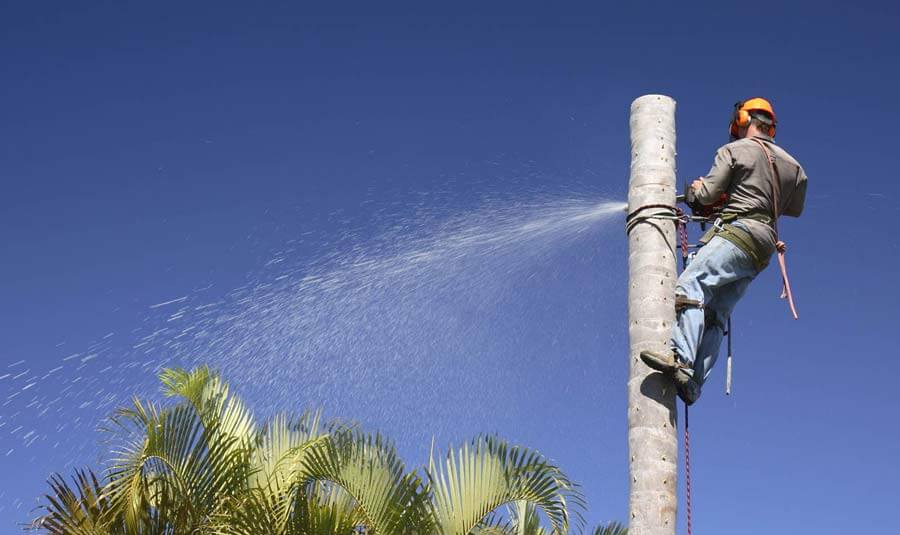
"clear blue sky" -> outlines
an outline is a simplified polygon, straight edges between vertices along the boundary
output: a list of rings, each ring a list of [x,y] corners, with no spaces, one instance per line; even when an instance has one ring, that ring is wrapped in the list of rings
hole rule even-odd
[[[780,119],[778,141],[803,162],[810,180],[806,214],[782,226],[801,320],[790,322],[774,268],[760,276],[736,312],[736,394],[726,399],[718,368],[692,416],[696,531],[702,534],[895,532],[900,474],[897,388],[900,366],[891,337],[900,320],[897,223],[898,55],[898,7],[889,2],[560,4],[483,3],[342,4],[324,12],[292,3],[21,2],[0,7],[0,180],[3,184],[0,217],[0,377],[0,472],[0,522],[6,530],[26,518],[49,473],[96,462],[79,444],[94,441],[98,412],[66,400],[69,425],[53,410],[39,416],[29,400],[50,398],[58,374],[100,385],[140,335],[168,320],[149,306],[203,289],[213,300],[269,274],[264,265],[291,242],[290,259],[298,265],[341,252],[346,234],[362,243],[379,232],[379,217],[412,218],[423,206],[463,215],[487,196],[523,197],[573,191],[624,201],[628,169],[627,107],[636,96],[665,93],[678,100],[679,175],[690,179],[707,171],[715,149],[724,142],[732,103],[759,94],[773,100]],[[554,253],[485,317],[484,354],[473,357],[471,382],[437,390],[449,398],[433,418],[403,426],[362,400],[345,402],[340,415],[393,435],[410,465],[422,463],[432,433],[445,445],[486,430],[542,450],[585,486],[591,523],[627,517],[625,268],[624,239],[618,224]],[[121,397],[150,381],[137,373],[116,375]],[[400,412],[418,404],[435,405],[399,391],[393,394]],[[297,389],[296,408],[321,404],[314,390]],[[93,346],[105,351],[73,372],[75,365]],[[49,374],[50,378],[23,392],[29,378]],[[470,363],[462,360],[452,375],[463,379]],[[465,394],[494,387],[499,395]],[[303,383],[316,385],[315,369]]]

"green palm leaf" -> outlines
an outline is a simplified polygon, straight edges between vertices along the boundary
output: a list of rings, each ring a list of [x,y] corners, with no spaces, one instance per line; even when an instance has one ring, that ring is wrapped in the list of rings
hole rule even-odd
[[[216,518],[214,533],[233,534],[277,533],[281,534],[310,533],[308,526],[315,524],[311,518],[320,513],[320,509],[332,511],[338,526],[344,525],[336,519],[336,511],[346,509],[350,511],[344,516],[351,516],[355,506],[339,509],[334,500],[329,501],[329,496],[320,496],[314,487],[308,490],[297,485],[295,481],[307,479],[300,471],[305,454],[312,448],[321,447],[330,437],[322,429],[320,413],[304,413],[299,419],[291,419],[283,415],[276,416],[261,430],[253,442],[247,491],[238,497],[227,501]],[[345,525],[355,525],[353,520],[346,520]]]
[[[321,535],[345,535],[356,532],[357,528],[365,526],[365,519],[355,499],[341,487],[332,484],[317,482],[314,489],[307,493],[307,498],[300,501],[293,525],[297,528],[290,535],[298,534]]]
[[[466,444],[456,452],[449,451],[442,464],[432,455],[427,471],[434,497],[432,512],[440,535],[467,535],[487,523],[490,514],[500,507],[522,501],[529,503],[543,511],[551,525],[554,533],[562,534],[568,531],[571,521],[570,505],[580,509],[583,505],[583,499],[573,483],[554,465],[537,453],[523,448],[511,446],[498,439],[490,437],[479,437],[470,444]],[[580,519],[580,512],[576,511],[576,518]]]
[[[225,444],[230,444],[228,454],[236,451],[247,452],[250,440],[255,436],[255,426],[251,413],[239,398],[230,394],[230,385],[217,374],[212,373],[207,367],[200,367],[191,371],[180,369],[166,369],[161,373],[160,378],[163,385],[163,393],[168,397],[180,397],[194,408],[196,415],[211,435],[212,430],[219,435],[216,439]]]
[[[73,478],[74,489],[60,475],[54,475],[49,479],[50,493],[45,496],[46,504],[42,506],[45,513],[32,523],[31,529],[39,529],[50,535],[117,535],[123,533],[120,526],[109,520],[110,500],[104,496],[103,488],[92,471],[78,470]]]
[[[114,445],[103,485],[91,473],[77,472],[72,487],[58,476],[51,478],[43,514],[33,527],[50,535],[350,535],[562,535],[581,520],[582,496],[575,485],[553,464],[538,453],[489,437],[479,437],[440,460],[432,452],[424,479],[416,472],[407,472],[393,445],[379,435],[368,435],[346,426],[322,424],[320,413],[306,413],[297,418],[277,416],[258,429],[247,409],[218,375],[202,367],[191,371],[166,369],[161,375],[164,394],[178,403],[164,407],[135,398],[130,406],[119,410],[109,419]],[[596,531],[595,535],[623,535],[615,531]]]
[[[132,408],[122,409],[111,419],[120,441],[119,447],[115,449],[108,472],[108,492],[114,513],[122,515],[127,528],[135,532],[148,523],[148,515],[158,515],[161,520],[174,528],[174,533],[188,533],[203,526],[226,499],[240,494],[245,489],[250,470],[248,461],[254,426],[248,412],[238,400],[228,395],[228,385],[202,368],[189,373],[177,370],[163,372],[166,395],[182,395],[183,403],[164,409],[134,399]]]
[[[515,528],[514,535],[547,535],[547,531],[540,525],[540,519],[534,504],[525,500],[517,500],[511,510],[511,515]]]
[[[305,488],[312,482],[328,482],[339,485],[355,502],[368,535],[387,535],[413,533],[422,534],[431,532],[431,523],[427,511],[427,499],[420,478],[414,474],[407,474],[393,446],[378,435],[367,435],[355,432],[334,433],[329,440],[308,451],[298,472],[298,484]]]
[[[596,527],[592,533],[592,535],[627,535],[628,531],[627,527],[617,522],[612,522],[606,525],[600,525]]]
[[[250,481],[251,487],[263,487],[271,485],[282,487],[289,487],[295,478],[293,476],[307,450],[326,439],[330,431],[322,426],[320,412],[308,412],[295,419],[291,419],[284,415],[277,415],[264,427],[255,440],[250,461],[252,468]]]

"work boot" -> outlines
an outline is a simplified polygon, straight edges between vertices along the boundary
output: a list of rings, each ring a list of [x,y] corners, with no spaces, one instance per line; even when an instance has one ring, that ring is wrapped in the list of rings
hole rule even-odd
[[[690,367],[686,364],[679,361],[675,353],[671,351],[664,353],[652,351],[643,351],[640,355],[642,361],[647,365],[653,369],[661,372],[671,378],[675,384],[680,398],[688,405],[692,404],[700,397],[701,391],[700,383],[694,379],[689,371]]]
[[[699,399],[701,392],[701,384],[696,380],[682,368],[677,370],[672,377],[676,385],[678,395],[686,405],[690,406]]]
[[[641,360],[647,365],[653,369],[662,372],[667,375],[673,376],[677,370],[687,368],[688,366],[679,361],[676,355],[672,350],[664,353],[652,351],[641,351],[640,356]]]

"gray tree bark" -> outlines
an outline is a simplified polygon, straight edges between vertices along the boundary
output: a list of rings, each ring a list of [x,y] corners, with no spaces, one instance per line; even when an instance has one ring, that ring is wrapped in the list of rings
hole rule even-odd
[[[676,526],[676,506],[677,449],[675,389],[671,381],[647,367],[638,357],[641,350],[669,351],[672,326],[675,318],[674,293],[677,272],[674,224],[670,221],[654,219],[637,224],[629,233],[629,287],[628,300],[630,347],[630,372],[628,386],[628,435],[630,463],[629,535],[674,535]],[[643,206],[654,204],[674,206],[676,193],[674,99],[661,95],[645,95],[632,102],[630,119],[631,141],[631,167],[629,185],[629,213]]]

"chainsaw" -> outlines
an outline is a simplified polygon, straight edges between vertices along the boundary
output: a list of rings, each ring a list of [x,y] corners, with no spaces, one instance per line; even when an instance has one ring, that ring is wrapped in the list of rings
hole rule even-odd
[[[716,219],[721,213],[729,198],[728,194],[723,192],[717,201],[711,205],[705,205],[700,203],[690,185],[686,183],[685,193],[676,197],[676,202],[686,204],[691,210],[695,219],[711,221]]]

